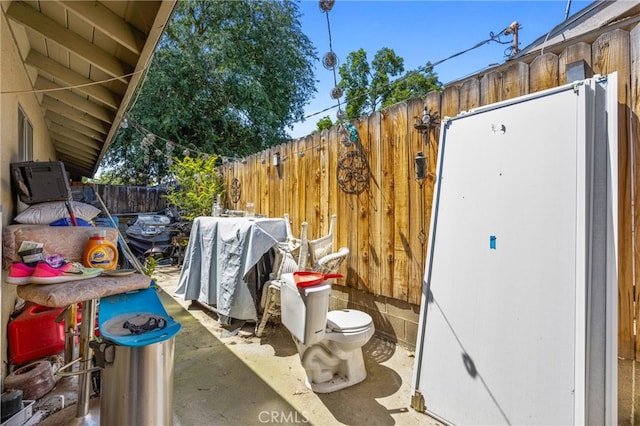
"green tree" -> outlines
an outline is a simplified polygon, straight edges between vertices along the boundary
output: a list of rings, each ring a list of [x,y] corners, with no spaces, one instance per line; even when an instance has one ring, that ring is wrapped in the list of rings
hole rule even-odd
[[[337,86],[344,90],[347,103],[345,113],[348,119],[360,117],[365,111],[370,109],[368,93],[370,73],[370,66],[367,60],[367,55],[365,50],[362,48],[349,54],[344,64],[339,67],[340,81]]]
[[[369,94],[371,111],[378,109],[380,105],[384,104],[391,95],[393,89],[391,83],[392,78],[400,75],[404,70],[404,59],[396,55],[393,50],[385,47],[376,52],[372,62],[372,66],[374,73],[371,79]]]
[[[440,90],[442,86],[429,62],[421,69],[404,72],[404,60],[395,54],[394,50],[385,47],[377,51],[370,65],[367,59],[367,53],[363,48],[349,54],[344,64],[340,66],[339,73],[341,80],[338,85],[345,93],[346,102],[345,115],[346,119],[354,119],[377,110],[414,97],[425,96],[429,91]]]
[[[384,108],[405,100],[417,97],[423,97],[428,93],[435,90],[441,90],[442,86],[438,79],[437,74],[433,72],[433,68],[428,61],[425,66],[418,70],[409,71],[400,78],[391,83],[391,91],[384,99],[380,107]]]
[[[212,155],[207,157],[193,157],[187,156],[182,159],[176,159],[170,168],[170,172],[175,180],[168,193],[165,197],[170,204],[176,206],[181,212],[182,217],[192,221],[195,217],[211,215],[213,203],[215,196],[224,193],[224,183],[222,176],[218,174],[216,167],[217,156]]]
[[[333,122],[329,116],[323,116],[316,124],[317,128],[316,131],[320,132],[324,130],[329,129],[333,126]]]
[[[313,65],[317,57],[315,48],[301,30],[299,4],[294,1],[211,0],[185,0],[180,3],[157,50],[144,82],[127,114],[129,127],[120,130],[105,156],[103,167],[118,170],[117,176],[134,183],[159,183],[171,166],[170,158],[191,155],[195,152],[214,153],[220,156],[247,155],[277,144],[288,138],[287,130],[304,117],[304,107],[315,91]],[[148,134],[158,135],[152,143],[141,143]]]

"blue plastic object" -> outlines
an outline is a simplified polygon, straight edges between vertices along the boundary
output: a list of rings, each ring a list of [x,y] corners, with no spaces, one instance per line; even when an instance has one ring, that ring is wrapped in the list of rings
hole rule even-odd
[[[181,330],[181,325],[168,315],[157,294],[157,290],[154,287],[106,297],[100,300],[98,319],[99,330],[102,337],[118,345],[136,347],[149,345],[167,340],[175,336]]]

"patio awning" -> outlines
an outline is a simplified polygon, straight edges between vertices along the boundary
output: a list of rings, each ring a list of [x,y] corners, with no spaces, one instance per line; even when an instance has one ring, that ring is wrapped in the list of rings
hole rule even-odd
[[[37,94],[57,156],[73,179],[93,176],[101,160],[114,137],[137,87],[143,79],[156,47],[177,4],[177,0],[156,1],[64,1],[39,0],[35,1],[11,1],[1,3],[32,86]]]

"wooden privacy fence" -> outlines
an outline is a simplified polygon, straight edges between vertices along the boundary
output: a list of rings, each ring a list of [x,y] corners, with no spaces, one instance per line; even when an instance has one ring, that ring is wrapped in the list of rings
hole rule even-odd
[[[97,184],[93,186],[95,191],[102,199],[110,213],[115,215],[117,214],[157,212],[166,207],[166,201],[164,197],[167,192],[165,187],[126,186],[120,185],[111,185]]]
[[[331,215],[337,214],[336,242],[338,247],[347,246],[351,251],[343,282],[347,286],[418,305],[421,299],[436,162],[439,127],[431,129],[424,136],[414,128],[415,117],[422,116],[424,106],[443,117],[452,117],[471,109],[566,84],[566,65],[582,61],[587,76],[618,72],[619,159],[618,275],[619,287],[619,356],[640,359],[635,340],[636,330],[634,321],[638,312],[636,283],[640,272],[633,228],[639,213],[632,208],[640,190],[640,183],[636,174],[640,157],[632,154],[640,151],[638,115],[640,111],[640,25],[626,30],[618,29],[568,44],[519,58],[517,62],[508,62],[487,72],[447,86],[442,93],[432,92],[423,99],[412,99],[355,121],[370,173],[366,188],[360,193],[345,193],[337,183],[338,162],[349,152],[358,149],[357,145],[346,146],[342,143],[343,135],[337,127],[277,146],[238,161],[221,166],[227,185],[227,207],[243,209],[246,202],[254,202],[257,212],[274,218],[289,213],[295,234],[299,232],[301,222],[308,221],[309,238],[317,238],[327,232]],[[428,175],[423,182],[414,178],[414,159],[420,151],[427,155]],[[357,179],[358,164],[342,162],[341,177],[352,172]],[[274,165],[274,156],[278,157],[278,166]]]

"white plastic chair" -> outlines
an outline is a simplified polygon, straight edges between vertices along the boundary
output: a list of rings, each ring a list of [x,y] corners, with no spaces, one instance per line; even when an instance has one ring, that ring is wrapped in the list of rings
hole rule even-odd
[[[308,241],[309,251],[307,269],[317,271],[318,264],[321,258],[322,258],[333,253],[333,245],[334,231],[336,219],[336,215],[332,215],[328,234],[317,239]]]
[[[350,252],[347,247],[341,247],[337,252],[329,254],[319,259],[313,270],[320,273],[324,274],[337,273],[342,263],[348,256]]]
[[[280,317],[280,298],[281,278],[282,274],[304,269],[308,255],[307,228],[308,224],[304,221],[301,225],[301,239],[294,238],[291,231],[288,215],[284,214],[287,228],[287,241],[276,246],[276,258],[274,262],[274,268],[269,281],[264,284],[261,296],[261,305],[263,312],[261,319],[256,328],[255,333],[257,337],[261,337],[265,327],[270,318]]]

